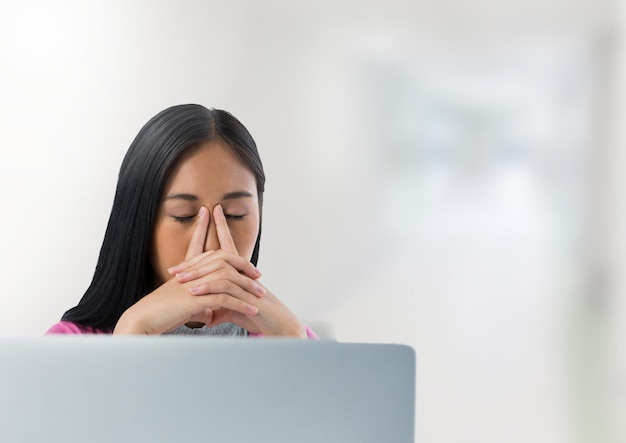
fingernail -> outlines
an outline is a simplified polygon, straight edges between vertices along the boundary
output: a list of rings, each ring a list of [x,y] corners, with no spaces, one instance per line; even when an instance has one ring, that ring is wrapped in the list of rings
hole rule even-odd
[[[173,266],[168,269],[168,272],[173,275],[178,274],[181,270],[185,269],[179,265],[181,264],[179,264],[174,266]]]
[[[247,312],[251,315],[256,315],[258,312],[258,308],[254,307],[255,306],[248,305],[247,310]]]
[[[255,267],[254,266],[254,271],[260,276],[262,275],[261,271],[259,269]]]
[[[266,289],[263,288],[257,285],[256,288],[256,292],[260,295],[264,295],[266,293]]]
[[[199,288],[196,286],[194,286],[189,289],[190,293],[195,295],[196,294],[199,292]]]
[[[200,217],[204,216],[206,212],[206,208],[204,206],[200,206],[202,207],[200,208],[198,213],[198,217]]]
[[[190,275],[186,272],[180,272],[175,274],[175,277],[180,280],[185,278],[189,276]]]

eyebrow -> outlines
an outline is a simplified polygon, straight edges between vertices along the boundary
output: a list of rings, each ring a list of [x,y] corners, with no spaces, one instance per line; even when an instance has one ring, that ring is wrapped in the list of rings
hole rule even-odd
[[[183,193],[179,194],[172,194],[167,196],[163,198],[163,201],[171,200],[175,200],[178,199],[193,202],[198,201],[198,197],[196,195],[190,194],[186,194]]]
[[[247,191],[237,191],[233,192],[227,193],[222,196],[222,200],[230,200],[242,198],[252,198],[253,196],[254,195]]]
[[[193,194],[183,193],[176,194],[172,194],[167,196],[162,200],[164,201],[177,199],[191,202],[195,202],[199,200],[198,196]],[[223,195],[221,201],[230,200],[242,198],[252,198],[254,195],[247,191],[236,191],[234,192],[230,192]]]

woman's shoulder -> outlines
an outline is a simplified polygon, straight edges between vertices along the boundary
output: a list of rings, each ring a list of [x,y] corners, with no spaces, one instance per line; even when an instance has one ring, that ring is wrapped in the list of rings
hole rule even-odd
[[[110,332],[92,327],[79,324],[74,322],[68,321],[60,321],[48,329],[45,335],[60,334],[106,334]]]

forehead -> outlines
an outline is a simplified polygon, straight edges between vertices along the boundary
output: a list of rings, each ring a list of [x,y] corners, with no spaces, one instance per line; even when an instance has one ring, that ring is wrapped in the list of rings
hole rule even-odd
[[[205,193],[223,193],[242,190],[248,191],[256,195],[256,179],[249,167],[235,154],[230,146],[221,140],[215,140],[200,145],[191,149],[180,158],[170,174],[165,187],[165,194],[173,191],[178,192]]]

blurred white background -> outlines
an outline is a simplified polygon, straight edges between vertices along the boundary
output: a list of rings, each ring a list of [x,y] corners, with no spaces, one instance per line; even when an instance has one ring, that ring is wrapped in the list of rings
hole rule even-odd
[[[623,26],[626,22],[622,5],[605,0],[285,1],[0,1],[0,129],[3,156],[0,164],[2,297],[0,301],[0,336],[39,336],[79,299],[90,282],[107,222],[121,159],[140,127],[157,112],[173,104],[197,103],[230,111],[246,125],[257,141],[268,175],[260,265],[265,283],[304,319],[331,321],[340,341],[409,343],[417,353],[416,440],[422,442],[616,442],[626,438],[626,306],[620,266],[626,263],[626,188],[622,122],[625,101]]]

